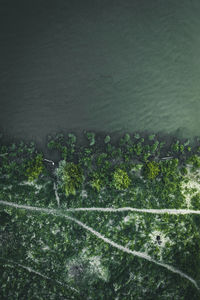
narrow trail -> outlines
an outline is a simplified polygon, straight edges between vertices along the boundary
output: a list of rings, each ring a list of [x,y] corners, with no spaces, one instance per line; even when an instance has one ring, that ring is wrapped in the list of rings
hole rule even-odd
[[[104,236],[92,228],[86,225],[80,221],[74,218],[64,214],[59,210],[57,209],[50,209],[34,207],[30,206],[20,205],[10,202],[0,200],[0,204],[11,206],[17,208],[18,208],[35,211],[40,212],[44,212],[48,214],[52,214],[54,215],[61,216],[76,223],[80,226],[89,231],[100,239],[114,247],[122,251],[144,259],[154,263],[167,269],[174,273],[178,274],[182,277],[187,279],[188,280],[199,290],[199,288],[196,281],[188,275],[185,273],[176,268],[165,263],[159,262],[153,259],[148,255],[144,253],[132,250],[116,243],[109,239]],[[142,209],[142,212],[149,212],[149,210],[146,210]],[[168,210],[164,210],[164,214],[168,212]],[[153,213],[157,213],[157,210],[152,210],[156,212]],[[141,208],[139,211],[141,212]]]
[[[6,263],[3,263],[4,265],[9,267],[14,268],[13,264],[24,269],[41,277],[45,279],[53,281],[59,284],[59,285],[66,286],[66,285],[67,284],[63,283],[62,282],[49,277],[31,268],[23,265],[11,260],[5,259],[1,257],[1,259],[7,261]],[[78,292],[79,291],[74,288],[70,286],[67,286],[69,288],[74,291],[78,293]]]
[[[117,208],[103,208],[92,207],[88,208],[68,208],[70,209],[60,208],[66,212],[86,211],[90,211],[111,212],[122,212],[129,211],[141,213],[160,214],[184,215],[187,214],[196,214],[200,215],[200,210],[179,209],[143,209],[127,207]],[[38,207],[22,205],[11,202],[0,200],[0,204],[23,209],[26,209],[38,211],[49,212],[49,211],[57,213],[61,211],[62,210],[57,209],[53,209],[39,208]]]
[[[176,215],[193,214],[200,214],[200,210],[179,209],[143,209],[127,207],[117,208],[100,208],[93,207],[89,208],[75,208],[65,209],[65,211],[75,212],[78,211],[93,211],[112,212],[120,212],[129,211],[142,213],[161,214],[172,214]]]

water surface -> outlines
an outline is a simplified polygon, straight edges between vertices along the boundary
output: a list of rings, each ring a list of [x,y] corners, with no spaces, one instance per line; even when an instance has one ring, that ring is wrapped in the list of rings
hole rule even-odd
[[[79,132],[84,129],[112,131],[141,131],[173,133],[189,137],[199,135],[200,119],[200,17],[200,2],[196,0],[187,1],[155,0],[148,1],[132,0],[121,1],[117,0],[70,1],[2,1],[0,3],[0,126],[2,131],[18,138],[34,139],[41,144],[47,134],[61,130]]]

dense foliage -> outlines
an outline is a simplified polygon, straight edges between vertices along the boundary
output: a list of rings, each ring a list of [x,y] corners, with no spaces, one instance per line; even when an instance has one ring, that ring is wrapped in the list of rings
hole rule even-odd
[[[200,293],[191,281],[155,263],[116,248],[81,225],[82,223],[97,231],[100,235],[128,249],[149,255],[154,261],[166,264],[180,270],[195,280],[199,285],[200,279],[200,216],[189,214],[181,215],[155,214],[127,211],[114,212],[104,211],[66,211],[75,208],[118,208],[125,207],[153,209],[191,209],[200,210],[200,151],[199,142],[181,141],[166,138],[165,142],[156,135],[144,136],[138,133],[132,134],[127,133],[115,142],[113,136],[85,132],[85,139],[78,144],[77,137],[72,133],[49,136],[47,143],[49,154],[57,152],[59,159],[53,162],[37,149],[34,143],[28,144],[23,142],[8,144],[0,143],[0,264],[1,268],[0,299],[60,299],[89,300],[100,299],[144,300],[165,300],[169,299],[184,300],[200,300]]]
[[[157,177],[160,171],[159,166],[159,164],[158,163],[154,161],[150,161],[149,163],[148,161],[144,167],[144,175],[149,179],[153,179]]]
[[[44,167],[43,164],[43,158],[42,154],[38,154],[35,158],[29,161],[27,165],[26,174],[28,178],[28,181],[33,181],[38,178],[38,177],[42,172]]]
[[[75,164],[72,162],[61,161],[57,170],[56,171],[57,177],[58,175],[58,180],[60,180],[60,185],[63,186],[65,193],[66,196],[69,196],[70,194],[74,195],[76,194],[76,190],[80,187],[84,179],[82,170],[79,165]]]
[[[114,187],[118,190],[123,190],[128,188],[131,182],[130,178],[128,176],[127,172],[122,170],[122,169],[117,168],[119,169],[115,170],[114,174],[113,175],[113,183]]]

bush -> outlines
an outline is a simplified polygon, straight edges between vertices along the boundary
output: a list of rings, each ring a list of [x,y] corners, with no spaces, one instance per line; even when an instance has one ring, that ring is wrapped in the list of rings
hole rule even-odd
[[[68,159],[67,158],[68,150],[66,146],[63,146],[61,151],[62,151],[61,155],[64,160]]]
[[[172,151],[175,152],[179,152],[180,148],[179,150],[179,141],[175,141],[177,142],[171,146]]]
[[[108,155],[106,154],[108,153],[103,153],[99,154],[99,156],[97,158],[97,166],[100,166],[105,163],[105,161]]]
[[[68,196],[71,194],[74,195],[76,194],[76,190],[80,187],[84,179],[83,172],[80,166],[71,162],[61,161],[60,165],[59,163],[59,167],[56,171],[60,185],[61,185],[65,192],[65,195]]]
[[[91,180],[91,184],[92,188],[96,190],[98,192],[99,192],[103,185],[103,182],[99,174],[95,172],[93,175],[93,179]]]
[[[43,158],[42,154],[38,154],[35,158],[35,159],[29,162],[28,163],[28,168],[26,170],[26,174],[28,177],[28,181],[32,181],[38,178],[39,176],[42,172],[44,168],[43,162]]]
[[[149,135],[148,139],[151,141],[153,141],[155,137],[155,134],[151,134],[153,135]]]
[[[133,148],[137,156],[140,156],[143,150],[143,148],[141,142],[139,142],[135,145],[134,146]]]
[[[140,139],[140,134],[139,133],[135,133],[134,138],[136,139]]]
[[[130,141],[130,136],[127,132],[124,137],[124,142],[126,143]]]
[[[184,151],[184,145],[180,145],[180,151],[183,155]]]
[[[152,180],[157,177],[160,171],[159,164],[157,162],[153,161],[151,162],[147,162],[145,166],[144,167],[143,173],[145,177],[151,180]]]
[[[192,155],[187,161],[187,163],[192,163],[193,167],[198,168],[200,168],[200,157],[199,156],[195,154],[196,155]]]
[[[89,132],[87,132],[86,135],[89,142],[89,145],[92,146],[95,144],[95,133]]]
[[[113,176],[113,186],[118,190],[122,190],[126,189],[130,185],[131,181],[126,171],[122,171],[124,170],[118,168],[114,173]]]
[[[182,167],[180,170],[182,175],[185,176],[186,176],[188,172],[187,169],[188,168]]]
[[[152,154],[153,153],[155,153],[158,148],[159,144],[158,140],[157,142],[156,140],[155,142],[151,147]]]
[[[111,139],[109,135],[107,135],[104,140],[105,144],[109,143]]]
[[[69,142],[69,143],[74,145],[75,144],[77,139],[75,135],[71,133],[68,134]]]

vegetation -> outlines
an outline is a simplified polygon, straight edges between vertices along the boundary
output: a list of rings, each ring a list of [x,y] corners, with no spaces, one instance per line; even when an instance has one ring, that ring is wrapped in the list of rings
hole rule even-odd
[[[34,159],[28,162],[28,166],[26,170],[26,174],[28,178],[28,181],[33,181],[38,178],[38,177],[42,172],[44,167],[43,162],[43,158],[42,154],[38,154]]]
[[[109,135],[107,135],[104,140],[104,141],[106,144],[109,143],[111,139]]]
[[[95,134],[92,132],[85,132],[88,140],[89,141],[89,145],[92,146],[95,144]]]
[[[101,178],[100,174],[96,172],[93,173],[93,179],[92,177],[91,184],[92,188],[96,190],[98,192],[100,192],[100,190],[103,186],[103,180]]]
[[[199,300],[200,294],[191,281],[155,263],[133,255],[108,243],[108,238],[114,243],[149,256],[156,262],[166,264],[182,271],[199,283],[200,279],[200,215],[153,214],[129,211],[112,212],[106,211],[67,211],[67,209],[82,208],[119,208],[124,207],[154,209],[187,209],[200,210],[200,157],[200,145],[189,141],[170,139],[163,140],[156,135],[144,136],[140,133],[126,133],[114,143],[112,135],[99,135],[92,132],[85,132],[85,145],[78,145],[76,135],[72,133],[49,136],[47,142],[48,152],[58,156],[54,162],[37,149],[34,143],[27,144],[23,142],[7,144],[0,144],[0,264],[1,268],[0,299],[71,299],[77,300],[110,299],[135,300],[146,299],[165,300],[169,299],[186,300]],[[98,232],[100,237],[96,236],[89,227]],[[102,236],[107,239],[103,241]]]
[[[128,188],[131,182],[130,178],[128,176],[127,172],[122,170],[118,168],[114,173],[113,176],[113,183],[114,187],[118,190],[123,190]]]
[[[144,176],[149,179],[151,180],[155,179],[158,175],[160,171],[159,166],[159,164],[157,162],[153,161],[149,162],[147,162],[144,166]]]
[[[187,163],[188,163],[192,164],[195,169],[196,169],[200,168],[200,158],[197,154],[193,154],[195,155],[190,156],[187,161]]]
[[[71,195],[70,194],[74,195],[76,194],[76,190],[80,187],[84,179],[82,170],[80,166],[71,162],[61,161],[61,162],[57,171],[56,172],[58,176],[61,183],[61,185],[64,189],[66,197],[67,196]]]

